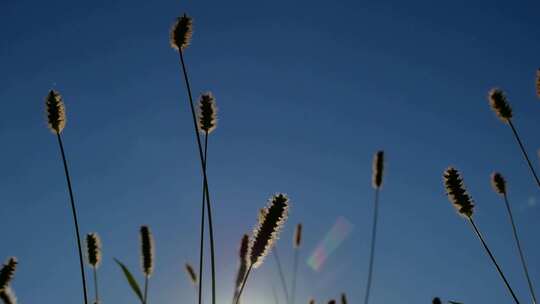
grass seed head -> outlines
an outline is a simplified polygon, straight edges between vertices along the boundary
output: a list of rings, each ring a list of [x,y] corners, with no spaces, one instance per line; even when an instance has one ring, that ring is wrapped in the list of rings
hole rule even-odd
[[[153,237],[150,230],[148,226],[141,226],[140,230],[141,250],[141,264],[143,273],[146,277],[150,277],[153,273],[154,255],[154,242]]]
[[[506,182],[503,176],[498,172],[494,172],[491,176],[491,183],[496,193],[504,196],[507,192],[506,187]]]
[[[61,133],[65,127],[66,121],[65,106],[63,100],[61,96],[58,92],[54,90],[50,90],[47,96],[45,101],[47,117],[48,125],[49,129],[54,133]]]
[[[185,269],[188,276],[193,285],[197,285],[197,281],[198,282],[197,276],[192,266],[188,263],[185,264]]]
[[[512,117],[512,110],[507,100],[505,93],[501,89],[495,88],[490,90],[488,96],[489,101],[492,109],[500,119],[504,122],[508,122]]]
[[[201,95],[199,102],[198,125],[200,132],[205,133],[211,133],[217,126],[217,108],[215,103],[215,99],[211,92],[206,92]]]
[[[94,268],[98,268],[100,264],[102,259],[101,250],[101,242],[98,234],[96,233],[89,233],[86,237],[87,253],[88,263]]]
[[[297,249],[300,247],[302,239],[302,224],[300,223],[298,223],[296,227],[296,228],[293,241],[293,247]]]
[[[192,36],[193,29],[193,25],[192,18],[185,14],[182,16],[177,18],[171,30],[170,35],[170,44],[172,48],[177,50],[182,51],[189,46]]]
[[[10,257],[5,265],[4,263],[2,267],[0,270],[0,291],[6,289],[14,278],[14,276],[18,262],[16,258],[14,257]]]
[[[280,193],[273,196],[264,210],[259,216],[259,222],[253,233],[253,237],[250,246],[250,262],[255,269],[263,263],[265,257],[272,248],[272,247],[277,240],[279,233],[287,219],[289,207],[289,198],[284,194]]]
[[[474,206],[473,201],[469,194],[467,192],[464,185],[463,180],[460,174],[457,170],[452,167],[446,169],[443,175],[444,184],[446,189],[447,194],[450,201],[454,206],[460,214],[470,219],[473,214],[473,210]]]
[[[373,159],[372,169],[373,173],[372,178],[372,184],[375,189],[381,188],[383,179],[384,161],[384,151],[380,150],[382,151],[377,151]]]

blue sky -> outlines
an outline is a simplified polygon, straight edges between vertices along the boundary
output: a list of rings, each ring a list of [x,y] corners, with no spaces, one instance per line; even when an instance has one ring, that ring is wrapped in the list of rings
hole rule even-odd
[[[540,196],[508,128],[497,120],[487,105],[486,92],[495,85],[506,90],[515,113],[515,122],[532,156],[539,147],[540,103],[534,92],[534,73],[540,65],[540,3],[536,1],[307,1],[237,2],[122,1],[47,1],[5,0],[0,3],[2,36],[0,47],[2,118],[0,122],[2,153],[0,160],[1,243],[0,260],[15,255],[21,261],[14,284],[20,303],[81,303],[78,263],[64,177],[54,136],[46,128],[43,99],[51,87],[61,91],[66,104],[68,120],[64,135],[83,232],[97,231],[102,237],[105,261],[100,269],[102,298],[104,303],[133,303],[135,299],[111,258],[120,258],[139,276],[138,227],[150,224],[156,239],[156,272],[151,282],[150,303],[191,303],[195,293],[183,271],[183,263],[197,263],[200,183],[198,156],[176,53],[168,45],[169,28],[176,16],[186,12],[194,18],[194,36],[186,57],[195,95],[211,90],[217,98],[220,125],[210,139],[208,164],[215,215],[219,303],[229,303],[237,265],[236,252],[242,234],[252,229],[259,209],[273,192],[288,192],[292,203],[290,218],[278,245],[289,275],[292,256],[291,240],[295,223],[303,222],[305,235],[297,301],[304,304],[311,295],[322,302],[347,291],[351,303],[361,303],[366,277],[373,193],[370,183],[372,154],[380,148],[386,151],[387,167],[382,196],[372,303],[428,303],[434,295],[467,303],[508,303],[512,301],[466,222],[457,215],[444,194],[441,175],[448,164],[459,168],[477,205],[475,218],[523,303],[529,299],[502,200],[490,190],[489,175],[497,169],[508,179],[510,195],[533,280],[540,285],[540,247],[537,238]],[[354,224],[353,230],[317,273],[304,262],[340,216]],[[272,258],[253,274],[245,294],[245,303],[272,304],[272,286],[279,287]]]

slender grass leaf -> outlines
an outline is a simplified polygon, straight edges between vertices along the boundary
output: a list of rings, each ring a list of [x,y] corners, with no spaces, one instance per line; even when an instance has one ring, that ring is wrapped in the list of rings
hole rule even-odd
[[[119,265],[123,272],[127,281],[134,292],[142,303],[144,303],[144,302],[141,290],[138,283],[137,282],[129,270],[125,265],[115,258],[114,257],[115,262]]]

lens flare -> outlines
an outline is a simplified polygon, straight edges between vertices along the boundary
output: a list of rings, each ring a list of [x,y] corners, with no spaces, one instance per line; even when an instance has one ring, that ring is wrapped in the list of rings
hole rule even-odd
[[[343,217],[339,217],[336,222],[331,229],[327,233],[324,238],[320,241],[316,248],[310,256],[307,261],[307,263],[313,270],[318,271],[323,265],[328,258],[350,234],[352,230],[353,226],[348,220]]]

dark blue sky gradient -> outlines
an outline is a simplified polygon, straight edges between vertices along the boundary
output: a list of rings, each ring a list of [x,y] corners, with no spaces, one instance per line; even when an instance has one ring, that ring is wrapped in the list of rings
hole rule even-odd
[[[273,192],[287,192],[294,206],[278,247],[286,265],[292,258],[291,239],[295,223],[304,222],[305,236],[297,302],[304,303],[313,295],[321,304],[345,290],[351,303],[360,303],[364,293],[372,212],[371,159],[377,148],[387,151],[387,167],[382,198],[372,303],[429,303],[433,295],[469,303],[511,303],[511,299],[466,222],[457,215],[444,194],[442,172],[450,163],[460,169],[477,206],[475,218],[523,303],[529,299],[502,200],[490,190],[489,175],[497,169],[508,179],[510,195],[534,282],[540,285],[540,246],[538,242],[540,191],[535,185],[508,128],[493,116],[485,96],[493,85],[505,89],[514,108],[515,122],[538,168],[540,100],[535,97],[534,76],[540,64],[540,1],[213,1],[49,1],[3,0],[0,5],[0,51],[2,116],[0,127],[2,154],[0,161],[1,242],[0,259],[16,255],[21,261],[14,284],[20,303],[81,303],[77,256],[64,177],[54,136],[45,127],[44,98],[51,87],[63,93],[69,121],[63,134],[70,164],[83,232],[98,231],[104,243],[104,263],[100,269],[103,303],[134,303],[135,299],[111,258],[118,257],[139,276],[138,226],[150,224],[156,238],[156,272],[151,282],[150,303],[193,303],[195,293],[182,270],[185,261],[197,264],[200,191],[201,178],[191,119],[176,53],[168,45],[169,28],[175,17],[186,11],[194,18],[194,37],[185,55],[195,95],[211,89],[219,106],[219,126],[210,139],[208,172],[214,201],[219,303],[229,303],[237,265],[236,252],[242,234],[252,229],[259,209]],[[341,215],[355,225],[351,234],[316,273],[304,261]],[[279,289],[273,258],[254,272],[245,294],[245,304],[271,304],[272,285]]]

